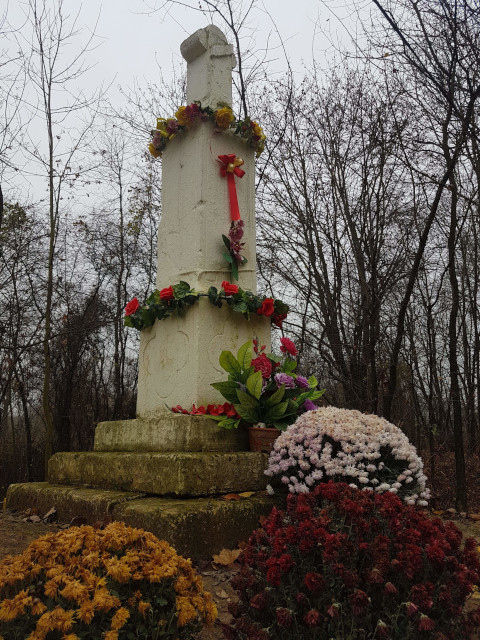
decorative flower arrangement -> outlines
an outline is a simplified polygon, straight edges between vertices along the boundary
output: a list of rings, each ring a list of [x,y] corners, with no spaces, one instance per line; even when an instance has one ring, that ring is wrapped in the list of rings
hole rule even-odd
[[[318,383],[314,375],[307,379],[294,373],[297,363],[294,357],[298,354],[293,342],[287,338],[280,338],[282,357],[265,353],[265,346],[258,347],[258,340],[250,340],[241,346],[236,357],[229,351],[222,351],[219,360],[220,365],[228,374],[228,381],[214,383],[210,385],[220,392],[228,402],[232,404],[239,418],[222,415],[211,417],[219,422],[219,426],[228,429],[237,428],[243,422],[249,425],[264,426],[273,426],[280,430],[284,430],[302,413],[316,407],[313,401],[318,399],[325,393],[316,389]]]
[[[350,483],[351,487],[382,493],[387,492],[397,494],[409,505],[427,506],[430,493],[425,484],[427,479],[423,472],[423,463],[415,448],[399,428],[376,415],[363,414],[358,411],[328,407],[323,407],[302,416],[278,438],[271,452],[266,474],[279,479],[293,493],[307,493],[317,484],[331,479]]]
[[[169,408],[174,413],[179,413],[189,415],[203,415],[213,417],[217,417],[221,416],[225,418],[240,418],[232,404],[226,402],[223,405],[219,404],[208,404],[207,406],[201,405],[197,408],[195,404],[193,404],[191,410],[185,409],[179,405]]]
[[[229,230],[228,237],[222,234],[222,238],[224,243],[227,248],[228,252],[223,254],[226,260],[230,265],[233,280],[238,280],[238,266],[244,266],[248,262],[245,256],[242,255],[242,251],[245,243],[241,242],[244,234],[244,221],[240,219],[232,222]]]
[[[173,548],[150,533],[115,522],[100,530],[87,526],[73,527],[55,534],[49,534],[34,541],[21,556],[6,556],[0,564],[0,635],[4,640],[62,638],[66,640],[87,640],[93,638],[115,640],[119,638],[189,638],[206,623],[212,625],[218,613],[209,593],[204,591],[201,578],[194,571],[189,560],[177,555]]]
[[[290,640],[294,638],[322,640],[340,639],[359,640],[369,639],[414,640],[429,638],[433,640],[466,639],[480,622],[479,609],[463,615],[463,606],[480,578],[480,566],[474,538],[467,539],[462,550],[462,532],[452,523],[430,518],[390,493],[381,495],[354,489],[343,483],[330,483],[319,486],[309,495],[288,496],[286,512],[274,509],[261,528],[254,532],[240,558],[241,572],[231,580],[240,597],[240,604],[232,603],[229,608],[235,622],[223,627],[226,640]]]
[[[221,308],[225,301],[233,311],[241,313],[248,319],[251,313],[270,317],[273,324],[280,327],[288,313],[289,307],[280,300],[255,295],[250,291],[246,291],[234,284],[223,281],[219,292],[216,287],[210,287],[207,293],[199,293],[192,289],[188,283],[183,281],[160,290],[155,290],[147,299],[145,304],[141,306],[136,296],[126,305],[124,322],[125,326],[132,327],[140,330],[152,326],[156,319],[163,320],[174,314],[178,315],[198,301],[200,297],[207,297],[214,306]]]
[[[235,134],[246,140],[256,151],[257,158],[263,152],[266,138],[260,125],[248,117],[243,120],[236,119],[230,106],[225,103],[219,104],[216,110],[208,106],[203,108],[199,101],[194,101],[191,105],[179,107],[174,118],[157,118],[157,128],[151,131],[152,140],[149,146],[150,153],[156,158],[161,156],[169,141],[184,130],[189,129],[200,123],[212,122],[217,129],[222,131],[231,130]]]

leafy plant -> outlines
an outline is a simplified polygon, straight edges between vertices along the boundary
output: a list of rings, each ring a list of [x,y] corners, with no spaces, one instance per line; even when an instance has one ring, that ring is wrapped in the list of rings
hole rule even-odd
[[[206,623],[211,625],[216,617],[216,610],[209,593],[204,591],[201,578],[194,571],[189,560],[177,555],[172,547],[144,530],[127,527],[124,523],[114,522],[101,531],[88,526],[73,527],[55,534],[49,534],[34,541],[21,556],[8,556],[0,562],[0,637],[4,640],[41,640],[62,638],[66,640],[118,640],[119,636],[128,640],[188,639]]]
[[[480,622],[479,609],[463,615],[463,606],[480,581],[480,564],[473,537],[462,542],[462,534],[452,522],[443,523],[403,503],[398,497],[390,493],[380,495],[352,488],[345,483],[329,483],[318,486],[312,494],[288,497],[286,511],[274,509],[261,528],[253,533],[240,559],[241,572],[231,580],[241,599],[229,607],[235,622],[223,627],[226,640],[369,640],[466,639]]]
[[[212,383],[212,387],[219,391],[228,402],[232,403],[240,419],[221,416],[213,416],[220,426],[229,429],[238,427],[242,421],[251,425],[259,424],[275,426],[278,430],[284,430],[302,413],[308,408],[308,402],[312,403],[323,395],[324,390],[320,391],[316,389],[318,383],[313,375],[308,380],[294,373],[297,363],[292,356],[297,354],[293,343],[286,338],[281,338],[282,343],[291,345],[290,352],[286,351],[282,357],[264,353],[265,346],[259,349],[257,341],[249,340],[239,348],[236,358],[231,351],[221,351],[219,362],[228,375],[228,381]]]

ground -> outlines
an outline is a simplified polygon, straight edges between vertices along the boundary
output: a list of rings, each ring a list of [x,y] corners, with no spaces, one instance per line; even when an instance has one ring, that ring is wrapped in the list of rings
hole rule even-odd
[[[455,500],[454,489],[454,458],[453,453],[440,452],[436,457],[437,481],[433,495],[436,503],[432,515],[453,520],[467,537],[475,537],[480,544],[480,455],[471,453],[466,460],[469,507],[469,515],[456,513],[454,507]],[[236,554],[223,553],[214,560],[197,564],[196,569],[202,575],[206,589],[211,592],[219,612],[219,617],[213,629],[205,629],[196,636],[197,640],[222,640],[224,637],[221,629],[222,623],[231,620],[228,610],[228,603],[236,598],[235,593],[228,582],[238,569],[238,564],[233,560]],[[52,522],[42,522],[39,515],[26,513],[22,514],[0,511],[0,559],[6,555],[20,553],[36,538],[50,531],[57,531],[69,525]],[[428,455],[423,455],[427,477],[429,474]],[[470,601],[469,606],[476,606],[480,599],[476,598]],[[471,640],[480,640],[477,635]]]

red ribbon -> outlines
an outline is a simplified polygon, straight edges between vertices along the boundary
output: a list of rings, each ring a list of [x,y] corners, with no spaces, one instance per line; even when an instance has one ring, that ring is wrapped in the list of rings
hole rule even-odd
[[[232,221],[236,221],[241,219],[239,209],[234,175],[241,179],[245,175],[245,171],[239,168],[245,162],[240,158],[235,156],[235,154],[228,154],[224,155],[219,155],[218,158],[221,164],[220,173],[222,177],[227,177],[230,205],[230,213]]]

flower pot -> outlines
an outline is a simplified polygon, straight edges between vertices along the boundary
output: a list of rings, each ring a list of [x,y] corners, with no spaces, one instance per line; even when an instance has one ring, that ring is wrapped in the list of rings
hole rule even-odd
[[[272,449],[274,442],[280,434],[279,430],[275,428],[265,428],[250,426],[248,429],[250,451],[259,451],[269,453]]]

